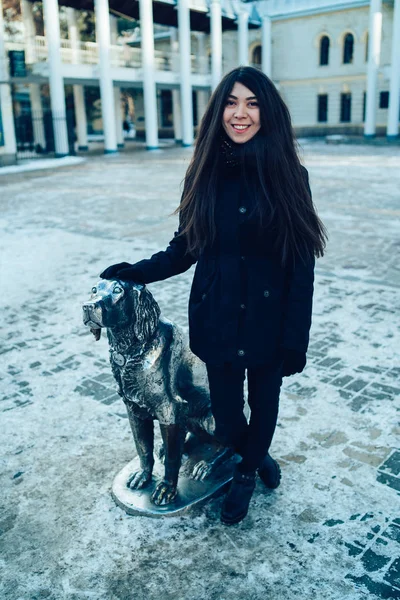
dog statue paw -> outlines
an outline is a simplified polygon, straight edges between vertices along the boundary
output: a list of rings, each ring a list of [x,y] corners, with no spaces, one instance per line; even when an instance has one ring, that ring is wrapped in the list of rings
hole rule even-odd
[[[172,503],[175,499],[177,495],[177,483],[174,483],[163,480],[157,486],[151,497],[155,505],[159,506],[168,504]]]
[[[213,469],[211,464],[205,460],[201,460],[195,465],[192,471],[192,479],[195,480],[202,481],[206,479],[212,472]]]
[[[235,454],[232,448],[226,447],[227,448],[222,448],[222,450],[214,455],[211,459],[205,460],[201,460],[194,465],[191,476],[194,480],[200,481],[204,481],[215,473],[219,467],[234,457]]]
[[[127,486],[131,489],[142,489],[149,485],[152,480],[152,473],[153,472],[149,471],[140,470],[135,472],[130,475],[127,481]]]
[[[226,450],[217,444],[213,436],[215,424],[211,411],[206,367],[188,348],[179,329],[174,324],[160,316],[160,308],[145,285],[117,280],[101,280],[92,289],[91,297],[83,306],[83,321],[99,341],[102,328],[107,330],[111,368],[118,387],[118,392],[125,403],[139,461],[138,468],[127,473],[124,487],[131,491],[148,489],[153,505],[175,505],[179,494],[179,477],[185,437],[188,432],[201,436],[217,449],[212,457],[210,465],[200,459],[195,471],[194,480],[203,481],[223,460],[227,457]],[[154,460],[154,420],[159,421],[163,445],[164,465],[157,464],[165,472],[155,490],[151,490],[152,475]],[[177,480],[178,486],[171,483]]]

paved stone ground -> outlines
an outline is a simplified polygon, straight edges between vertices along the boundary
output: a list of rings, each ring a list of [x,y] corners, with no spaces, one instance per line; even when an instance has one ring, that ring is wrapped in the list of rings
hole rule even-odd
[[[180,197],[179,188],[191,151],[167,146],[161,152],[147,153],[134,145],[129,152],[110,157],[94,156],[84,164],[59,170],[2,176],[0,231],[2,330],[0,356],[2,454],[0,516],[0,598],[6,600],[158,600],[248,600],[313,598],[324,600],[400,598],[400,460],[398,411],[400,390],[399,336],[400,244],[400,151],[398,147],[334,146],[303,140],[302,149],[317,207],[330,232],[328,255],[318,261],[313,326],[308,365],[303,374],[284,380],[279,423],[272,450],[282,466],[283,480],[279,490],[266,493],[259,483],[247,519],[231,529],[219,524],[220,497],[182,517],[157,520],[126,516],[112,501],[109,490],[115,473],[133,457],[133,445],[122,402],[116,394],[108,363],[105,336],[97,343],[81,323],[81,307],[104,266],[122,260],[134,261],[166,246],[177,220],[169,217]],[[186,309],[192,272],[150,287],[165,314],[186,329]]]

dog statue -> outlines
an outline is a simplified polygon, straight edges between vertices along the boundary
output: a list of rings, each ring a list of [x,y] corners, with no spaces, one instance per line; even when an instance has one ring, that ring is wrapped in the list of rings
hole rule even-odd
[[[199,437],[211,442],[215,426],[211,409],[205,365],[189,350],[178,327],[160,316],[160,309],[149,290],[143,285],[117,280],[101,280],[93,289],[90,300],[83,305],[83,323],[90,328],[96,339],[100,339],[101,328],[107,328],[112,371],[118,386],[118,391],[125,403],[140,463],[140,470],[129,476],[128,485],[131,489],[142,489],[151,482],[154,463],[153,443],[154,439],[153,421],[158,419],[163,443],[164,465],[164,477],[156,487],[151,498],[155,505],[172,503],[177,493],[177,485],[186,435]],[[198,462],[193,468],[192,479],[203,480],[234,454],[230,449],[217,444],[217,452],[211,460]]]

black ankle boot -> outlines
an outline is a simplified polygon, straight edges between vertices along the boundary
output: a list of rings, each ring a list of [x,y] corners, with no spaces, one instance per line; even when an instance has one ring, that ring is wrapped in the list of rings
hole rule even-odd
[[[231,485],[222,505],[221,520],[224,524],[230,525],[240,522],[247,514],[250,501],[255,487],[256,477],[255,472],[242,474],[236,467]]]
[[[275,489],[279,486],[281,479],[281,470],[279,465],[277,461],[275,460],[267,453],[262,462],[258,470],[258,473],[261,479],[267,488]]]

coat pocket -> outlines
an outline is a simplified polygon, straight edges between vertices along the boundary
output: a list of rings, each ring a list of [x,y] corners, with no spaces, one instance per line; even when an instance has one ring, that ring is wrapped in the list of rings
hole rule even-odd
[[[194,304],[202,303],[206,298],[215,280],[216,274],[216,264],[215,260],[209,259],[202,263],[198,263],[192,286],[190,302]]]

